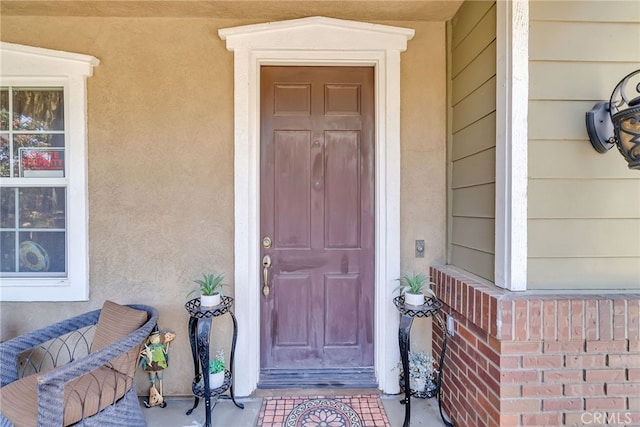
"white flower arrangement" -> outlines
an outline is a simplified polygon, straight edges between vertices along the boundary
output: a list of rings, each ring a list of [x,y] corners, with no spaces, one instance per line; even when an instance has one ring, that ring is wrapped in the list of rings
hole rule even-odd
[[[414,352],[409,351],[409,367],[410,385],[411,389],[419,392],[423,392],[433,386],[433,382],[437,371],[435,368],[435,361],[431,354],[424,351]],[[402,373],[402,362],[400,361],[395,368]]]

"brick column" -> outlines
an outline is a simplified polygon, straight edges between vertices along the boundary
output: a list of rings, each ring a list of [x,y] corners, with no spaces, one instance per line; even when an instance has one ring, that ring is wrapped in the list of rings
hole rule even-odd
[[[467,427],[559,426],[640,425],[640,294],[561,294],[506,291],[491,285],[479,283],[450,267],[432,267],[431,274],[437,296],[442,300],[444,312],[456,319],[455,336],[449,340],[443,378],[443,406],[458,426]],[[438,323],[433,322],[434,358],[441,352],[442,332]]]

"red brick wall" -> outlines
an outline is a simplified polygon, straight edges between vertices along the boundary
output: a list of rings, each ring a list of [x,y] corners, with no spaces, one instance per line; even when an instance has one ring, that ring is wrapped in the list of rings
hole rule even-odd
[[[455,317],[455,336],[448,339],[443,381],[443,407],[459,427],[564,426],[640,426],[640,294],[543,294],[539,292],[511,292],[477,282],[448,267],[433,267],[430,272],[437,295],[443,302],[443,312]],[[433,322],[434,356],[439,355],[442,347],[442,331],[438,322]]]

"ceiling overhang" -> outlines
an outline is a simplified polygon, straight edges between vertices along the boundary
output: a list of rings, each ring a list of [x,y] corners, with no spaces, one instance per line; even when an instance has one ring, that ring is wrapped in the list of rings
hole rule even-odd
[[[251,20],[258,22],[300,18],[310,16],[324,16],[361,21],[442,21],[450,19],[462,4],[463,0],[345,0],[341,1],[327,0],[302,0],[292,1],[270,0],[93,0],[4,0],[0,4],[0,13],[3,17],[16,16],[62,16],[85,17],[144,17],[234,19]]]

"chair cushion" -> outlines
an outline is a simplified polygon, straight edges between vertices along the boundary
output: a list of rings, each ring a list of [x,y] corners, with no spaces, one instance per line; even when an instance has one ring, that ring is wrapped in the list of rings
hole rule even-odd
[[[126,392],[131,386],[133,379],[107,367],[101,367],[69,383],[64,388],[64,425],[68,426],[93,415],[123,397]],[[37,375],[33,374],[14,382],[0,389],[0,403],[3,415],[17,427],[32,427],[37,425],[38,408],[37,391]]]
[[[107,300],[102,307],[91,347],[91,352],[95,352],[125,337],[139,328],[147,321],[147,312],[135,309]],[[134,375],[140,348],[135,346],[135,348],[112,360],[111,366],[122,373],[132,376]]]
[[[111,301],[105,301],[101,310],[94,337],[91,348],[92,352],[98,351],[116,341],[125,337],[139,328],[147,321],[147,313],[144,311],[121,305]]]

